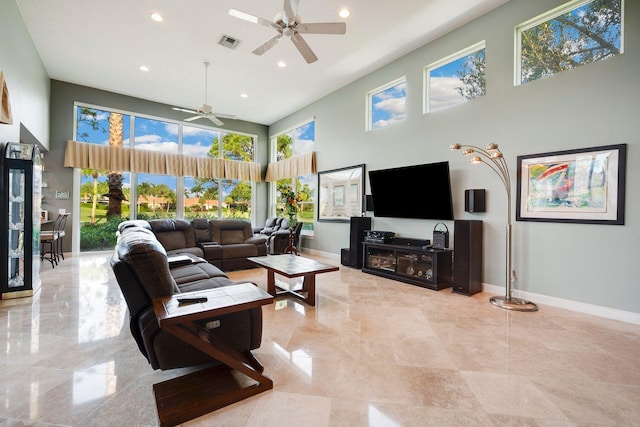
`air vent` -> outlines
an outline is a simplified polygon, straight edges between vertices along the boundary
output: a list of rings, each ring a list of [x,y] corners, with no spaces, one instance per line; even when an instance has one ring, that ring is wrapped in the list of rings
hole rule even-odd
[[[240,41],[239,40],[227,35],[223,34],[220,38],[218,42],[219,45],[226,47],[230,49],[234,49]]]

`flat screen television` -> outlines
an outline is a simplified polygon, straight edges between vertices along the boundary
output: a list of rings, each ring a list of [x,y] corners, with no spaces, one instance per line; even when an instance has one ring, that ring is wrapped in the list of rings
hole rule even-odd
[[[454,220],[448,160],[443,162],[369,171],[369,180],[373,205],[374,216],[381,217],[445,220]]]

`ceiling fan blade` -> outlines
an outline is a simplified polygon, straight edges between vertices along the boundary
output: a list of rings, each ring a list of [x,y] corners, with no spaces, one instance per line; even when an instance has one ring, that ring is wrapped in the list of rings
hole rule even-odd
[[[225,125],[223,124],[225,123],[220,120],[214,115],[208,115],[207,118],[215,124],[219,126]]]
[[[218,113],[214,113],[214,114],[217,118],[234,119],[234,120],[237,119],[237,116],[229,114]]]
[[[200,115],[196,115],[198,116],[194,116],[189,118],[184,119],[184,121],[190,122],[198,119],[203,117],[205,116]]]
[[[336,22],[334,23],[302,23],[297,25],[296,29],[299,33],[314,34],[346,34],[346,24],[341,22]]]
[[[282,38],[282,34],[278,34],[257,48],[252,51],[253,54],[260,55],[264,54],[267,51],[277,44],[278,41]]]
[[[291,38],[292,41],[296,47],[305,59],[307,63],[312,63],[317,61],[317,57],[306,42],[303,37],[299,34],[295,33]]]
[[[258,24],[272,28],[278,30],[281,28],[273,22],[238,10],[234,9],[230,9],[228,13],[232,16],[246,21]]]
[[[197,114],[197,111],[186,109],[175,107],[171,108],[176,111],[180,111],[189,113],[193,114]]]
[[[287,18],[289,23],[294,23],[297,12],[299,1],[300,0],[284,0],[284,7],[283,9]]]

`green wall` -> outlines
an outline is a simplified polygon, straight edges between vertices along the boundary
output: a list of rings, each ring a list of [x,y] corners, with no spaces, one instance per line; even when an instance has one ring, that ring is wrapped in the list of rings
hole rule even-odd
[[[13,118],[13,124],[0,124],[0,142],[9,141],[38,142],[43,150],[49,147],[49,78],[37,52],[17,6],[14,0],[1,0],[0,5],[0,68],[3,72],[9,92]]]
[[[316,117],[317,166],[319,171],[365,163],[368,170],[448,160],[450,164],[456,218],[484,220],[484,281],[490,290],[504,292],[505,254],[506,194],[497,176],[487,168],[468,164],[459,152],[449,152],[450,142],[484,146],[491,141],[499,144],[511,170],[512,186],[515,190],[516,157],[520,155],[622,143],[628,143],[626,226],[515,222],[515,199],[512,206],[514,214],[514,266],[519,278],[516,286],[541,302],[570,307],[583,303],[580,309],[590,311],[590,305],[611,308],[607,314],[616,318],[618,310],[634,313],[633,320],[640,324],[640,267],[637,254],[640,247],[640,193],[636,190],[640,177],[640,137],[638,131],[640,88],[638,81],[640,66],[640,1],[625,1],[624,41],[625,51],[623,55],[520,86],[514,86],[514,28],[519,24],[565,2],[555,0],[513,0],[508,3],[277,122],[269,128],[273,135],[310,116]],[[482,40],[486,40],[487,95],[458,106],[426,115],[422,113],[423,67]],[[405,74],[407,79],[407,113],[405,122],[365,133],[365,93]],[[348,224],[320,222],[315,224],[315,238],[305,242],[305,247],[338,255],[341,247],[349,247]],[[404,237],[431,238],[435,221],[373,218],[373,229],[392,231]],[[487,188],[487,212],[483,214],[464,213],[464,189]],[[416,197],[429,204],[429,183],[414,183]]]

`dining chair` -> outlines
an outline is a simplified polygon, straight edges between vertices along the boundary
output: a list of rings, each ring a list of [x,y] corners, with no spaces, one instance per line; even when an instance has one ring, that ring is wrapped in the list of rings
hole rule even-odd
[[[40,259],[43,260],[45,259],[51,262],[53,269],[58,264],[59,258],[59,251],[58,247],[59,237],[59,230],[64,218],[64,214],[59,214],[55,219],[52,230],[47,230],[41,231],[40,236],[41,250]]]

